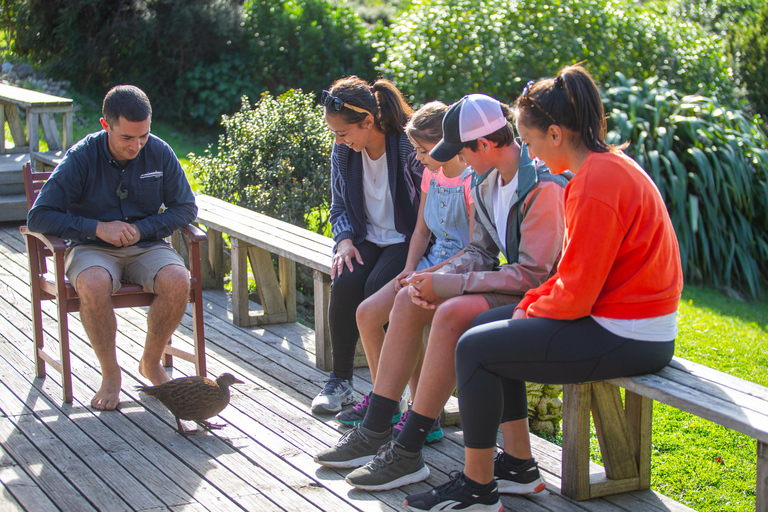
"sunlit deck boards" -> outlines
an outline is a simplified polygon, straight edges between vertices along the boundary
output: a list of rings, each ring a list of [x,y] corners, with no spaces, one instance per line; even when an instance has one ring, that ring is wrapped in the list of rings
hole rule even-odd
[[[336,421],[309,415],[309,404],[320,389],[325,373],[315,369],[314,331],[295,323],[243,328],[232,325],[230,297],[223,291],[205,291],[206,325],[209,377],[229,370],[247,383],[234,388],[231,404],[219,418],[229,425],[217,432],[184,438],[175,432],[175,420],[156,400],[134,392],[134,386],[145,383],[137,371],[146,325],[144,309],[118,310],[118,359],[124,369],[122,403],[118,412],[95,412],[87,406],[100,381],[97,363],[76,315],[72,318],[74,404],[62,404],[60,387],[56,375],[34,380],[28,278],[25,250],[16,224],[0,224],[0,467],[0,510],[54,511],[125,510],[160,511],[377,511],[402,510],[403,496],[445,481],[447,473],[461,468],[463,454],[461,430],[447,428],[445,440],[425,450],[433,474],[426,482],[379,494],[352,490],[343,480],[345,473],[318,467],[311,455],[337,440],[340,434]],[[576,503],[550,492],[528,497],[504,497],[507,510],[538,512],[575,511],[613,512],[630,511],[690,510],[660,495],[647,491]],[[560,448],[543,441],[535,443],[535,456],[545,470],[550,489],[559,490]],[[173,343],[191,343],[191,316],[186,316]],[[364,393],[371,390],[368,370],[356,370],[355,388]],[[46,303],[44,325],[47,333],[56,332],[51,305]],[[192,364],[176,360],[173,377],[192,374]]]

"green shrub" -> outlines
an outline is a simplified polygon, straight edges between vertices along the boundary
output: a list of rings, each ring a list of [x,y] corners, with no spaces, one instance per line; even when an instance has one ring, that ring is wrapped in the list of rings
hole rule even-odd
[[[756,112],[760,114],[764,119],[768,119],[768,90],[765,86],[768,82],[768,3],[763,2],[756,17],[756,22],[745,27],[738,41],[738,45],[741,51],[739,62],[739,69],[750,103]]]
[[[627,151],[651,176],[661,191],[671,216],[679,241],[684,272],[688,280],[732,287],[744,291],[755,297],[761,296],[768,276],[768,141],[755,120],[740,111],[728,109],[716,100],[701,96],[685,96],[654,79],[639,82],[617,75],[614,85],[606,91],[604,99],[609,121],[609,142],[631,141]]]
[[[133,83],[146,91],[153,103],[154,110],[162,116],[181,116],[183,90],[177,90],[179,78],[199,63],[214,61],[230,42],[239,42],[241,7],[237,0],[16,0],[15,5],[16,42],[13,49],[23,57],[41,63],[54,76],[77,82],[81,91],[101,95],[110,87],[118,83]]]
[[[211,63],[201,62],[181,76],[177,85],[184,94],[185,115],[197,122],[209,125],[217,124],[222,114],[229,114],[237,110],[241,96],[257,97],[268,90],[277,95],[294,88],[319,93],[339,77],[354,74],[367,78],[374,77],[373,50],[365,34],[364,24],[358,16],[346,6],[335,6],[328,0],[251,0],[244,3],[241,24],[244,40],[243,45],[222,49],[217,60]]]
[[[696,24],[664,16],[626,0],[532,0],[511,3],[503,0],[417,0],[410,11],[392,25],[390,37],[378,46],[387,51],[386,60],[377,67],[382,74],[391,78],[419,104],[436,98],[450,103],[470,92],[483,92],[507,101],[513,100],[528,80],[554,75],[562,65],[583,61],[601,83],[609,81],[615,72],[619,71],[632,78],[659,76],[681,90],[692,92],[701,91],[727,99],[731,97],[733,77],[724,55],[722,42]]]
[[[216,152],[210,146],[203,156],[193,157],[190,162],[193,175],[200,184],[204,193],[301,226],[307,226],[305,218],[314,212],[313,220],[319,231],[327,225],[328,206],[330,202],[330,154],[333,142],[333,137],[325,122],[322,109],[314,102],[312,95],[291,90],[276,98],[266,93],[253,107],[244,96],[241,109],[232,116],[223,116],[222,123],[225,132],[220,136]]]

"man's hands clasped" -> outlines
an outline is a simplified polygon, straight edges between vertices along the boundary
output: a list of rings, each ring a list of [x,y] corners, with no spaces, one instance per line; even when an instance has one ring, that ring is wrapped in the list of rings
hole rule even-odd
[[[118,247],[126,247],[137,243],[141,237],[138,227],[134,224],[126,223],[118,220],[106,222],[98,222],[96,230],[96,236],[106,242]]]

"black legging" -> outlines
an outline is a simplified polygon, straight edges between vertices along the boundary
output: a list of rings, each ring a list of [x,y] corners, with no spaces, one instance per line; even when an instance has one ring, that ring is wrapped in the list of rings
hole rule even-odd
[[[459,339],[456,350],[457,387],[465,447],[482,449],[495,447],[499,423],[527,418],[526,381],[547,384],[561,384],[580,383],[655,372],[669,364],[674,352],[674,342],[644,342],[616,336],[602,327],[590,317],[569,321],[540,318],[511,320],[515,305],[492,309],[478,316],[469,330]]]
[[[408,251],[408,243],[404,242],[388,246],[381,247],[367,240],[356,246],[360,253],[363,265],[359,265],[356,260],[352,260],[353,268],[352,272],[345,266],[341,275],[336,277],[332,282],[329,303],[329,323],[334,374],[338,377],[348,379],[353,375],[355,349],[359,333],[356,322],[356,310],[360,303],[398,275],[404,269]]]

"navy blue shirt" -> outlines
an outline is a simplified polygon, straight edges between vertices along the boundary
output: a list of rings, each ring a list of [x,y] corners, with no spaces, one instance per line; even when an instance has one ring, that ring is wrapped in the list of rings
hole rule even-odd
[[[146,246],[162,240],[174,231],[187,225],[196,218],[197,212],[194,196],[180,163],[171,149],[164,141],[151,134],[137,156],[122,168],[108,150],[107,131],[102,131],[87,136],[67,151],[62,161],[42,188],[28,216],[27,225],[33,231],[59,236],[70,244],[93,243],[112,246],[95,236],[97,222],[121,221],[134,224],[138,227],[141,237],[137,245]],[[128,194],[122,199],[118,194],[118,188]],[[158,214],[161,205],[166,209]]]

